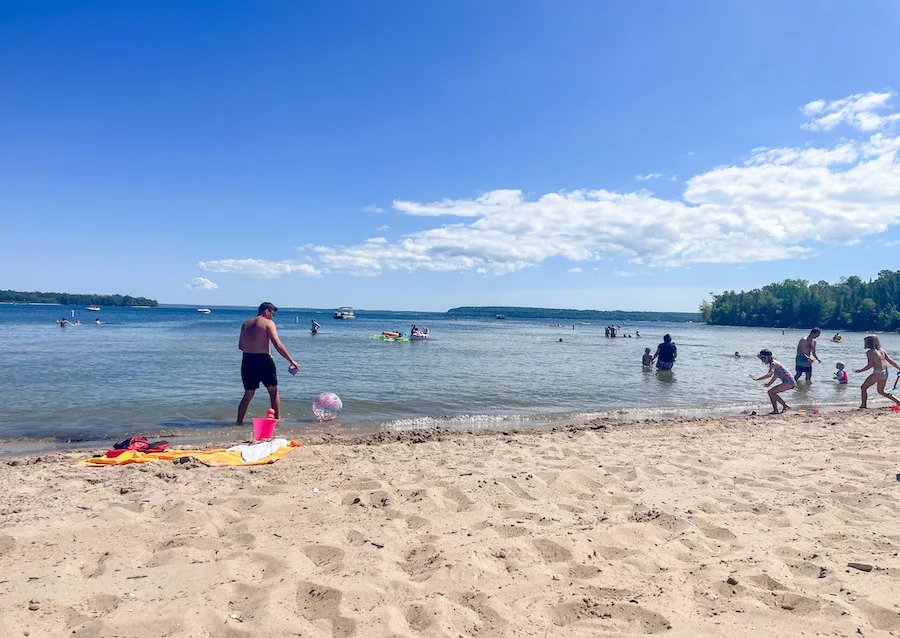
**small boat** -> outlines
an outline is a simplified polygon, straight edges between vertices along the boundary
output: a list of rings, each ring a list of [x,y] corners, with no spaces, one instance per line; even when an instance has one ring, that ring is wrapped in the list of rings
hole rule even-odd
[[[382,334],[380,335],[374,335],[370,337],[370,339],[377,340],[392,342],[404,343],[410,341],[410,339],[402,335],[398,337],[393,337]]]
[[[91,305],[86,308],[88,311],[97,312],[101,310],[102,309],[98,306],[95,305]]]
[[[505,320],[506,318],[506,316],[501,314],[497,314],[495,318],[499,320]]]
[[[410,341],[411,340],[426,340],[429,338],[429,334],[425,333],[414,333],[409,336]]]
[[[198,308],[197,311],[198,313],[205,314],[210,314],[211,312],[211,310],[207,308]]]
[[[355,319],[355,315],[352,307],[342,306],[337,309],[333,316],[333,319]]]

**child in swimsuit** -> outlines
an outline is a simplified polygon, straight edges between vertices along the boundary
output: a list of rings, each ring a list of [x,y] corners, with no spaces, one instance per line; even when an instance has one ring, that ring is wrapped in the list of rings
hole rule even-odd
[[[849,375],[845,368],[845,364],[840,361],[836,363],[837,372],[835,373],[835,377],[839,384],[843,385],[848,383],[849,379]]]
[[[864,338],[864,345],[867,350],[867,365],[863,368],[853,371],[857,373],[861,373],[869,369],[873,370],[861,386],[861,409],[867,408],[867,391],[872,385],[876,385],[878,393],[892,400],[895,404],[900,405],[900,401],[889,392],[885,392],[885,385],[889,375],[888,364],[900,370],[900,366],[882,349],[878,337],[874,335],[869,335]]]
[[[646,369],[650,369],[652,362],[652,356],[650,347],[645,349],[642,359],[642,366]]]
[[[764,387],[770,387],[777,379],[781,382],[767,391],[772,404],[773,409],[770,414],[778,414],[785,411],[791,407],[778,395],[782,392],[794,389],[796,384],[792,375],[781,363],[774,359],[772,352],[764,349],[759,352],[758,357],[763,363],[768,366],[768,372],[759,378],[751,377],[754,381],[761,381],[771,377],[771,381],[765,384]],[[783,406],[779,411],[779,403]]]

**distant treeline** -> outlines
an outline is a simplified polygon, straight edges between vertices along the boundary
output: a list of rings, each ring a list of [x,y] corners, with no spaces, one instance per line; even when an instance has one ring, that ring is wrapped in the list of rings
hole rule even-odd
[[[615,322],[639,321],[698,322],[702,321],[702,313],[674,312],[611,311],[541,308],[496,306],[498,307],[459,307],[448,310],[446,314],[454,316],[467,317],[492,317],[499,315],[509,318],[541,318],[563,320],[589,320]]]
[[[76,294],[49,292],[27,292],[7,290],[0,290],[0,302],[23,303],[39,303],[69,305],[127,306],[145,306],[158,307],[158,300],[141,297],[134,297],[127,295],[117,295]]]
[[[882,270],[874,281],[865,282],[857,276],[842,278],[834,285],[824,281],[809,285],[806,280],[790,279],[746,292],[736,293],[732,291],[714,296],[712,302],[702,302],[700,309],[707,323],[722,325],[809,328],[818,326],[829,329],[870,330],[894,331],[900,329],[900,271]]]

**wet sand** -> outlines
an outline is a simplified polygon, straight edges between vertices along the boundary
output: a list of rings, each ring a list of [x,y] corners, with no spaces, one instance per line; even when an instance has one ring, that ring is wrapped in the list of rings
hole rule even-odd
[[[350,437],[310,436],[282,462],[256,468],[209,468],[195,463],[86,468],[72,466],[85,452],[54,453],[0,460],[0,636],[384,636],[601,636],[900,635],[900,481],[900,414],[882,411],[626,423],[600,420],[580,425],[474,433],[432,430]]]

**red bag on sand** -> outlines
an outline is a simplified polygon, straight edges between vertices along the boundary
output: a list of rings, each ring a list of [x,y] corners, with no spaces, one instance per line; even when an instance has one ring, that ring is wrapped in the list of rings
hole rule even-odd
[[[136,451],[146,453],[157,452],[161,452],[170,446],[167,441],[148,442],[146,438],[140,436],[136,436],[125,440],[115,444],[113,449],[107,451],[106,456],[109,458],[114,458],[127,451]]]

